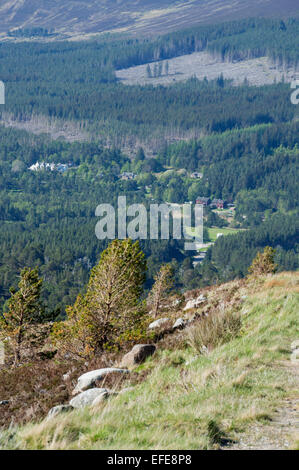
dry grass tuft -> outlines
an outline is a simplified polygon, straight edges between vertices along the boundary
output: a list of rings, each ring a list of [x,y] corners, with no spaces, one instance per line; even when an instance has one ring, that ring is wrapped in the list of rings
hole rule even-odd
[[[241,319],[239,314],[234,312],[229,311],[227,312],[223,312],[212,314],[199,320],[197,323],[188,329],[188,342],[190,346],[198,352],[202,353],[207,350],[211,350],[220,345],[228,342],[239,334],[241,327]]]

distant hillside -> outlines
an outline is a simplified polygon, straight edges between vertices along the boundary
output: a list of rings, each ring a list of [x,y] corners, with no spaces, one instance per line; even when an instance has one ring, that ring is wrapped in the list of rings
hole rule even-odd
[[[49,28],[61,33],[79,34],[112,31],[127,31],[135,33],[160,33],[201,23],[213,23],[213,22],[252,16],[286,16],[295,15],[299,10],[297,0],[252,0],[248,2],[244,0],[110,0],[66,0],[62,3],[58,0],[2,0],[0,8],[0,32],[5,33],[16,28]]]

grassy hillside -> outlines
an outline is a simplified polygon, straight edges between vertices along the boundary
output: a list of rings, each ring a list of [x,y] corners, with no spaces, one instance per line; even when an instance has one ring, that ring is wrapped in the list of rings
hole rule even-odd
[[[236,281],[203,291],[207,298],[207,303],[197,312],[200,319],[187,329],[165,338],[158,345],[158,351],[153,357],[135,371],[141,378],[132,390],[120,395],[97,408],[71,412],[61,417],[2,432],[0,439],[0,448],[39,449],[191,449],[236,448],[288,448],[296,446],[296,437],[288,426],[289,416],[298,402],[298,370],[290,360],[290,343],[298,338],[299,273],[288,272],[251,281]],[[210,314],[207,318],[202,316],[203,312]],[[276,409],[278,418],[274,418]]]

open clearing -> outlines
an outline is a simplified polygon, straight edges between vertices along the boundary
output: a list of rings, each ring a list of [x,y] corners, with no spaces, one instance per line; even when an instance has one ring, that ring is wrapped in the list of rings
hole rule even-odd
[[[264,57],[236,62],[222,62],[217,58],[206,52],[196,52],[191,54],[180,56],[166,61],[162,61],[162,76],[158,77],[149,78],[147,72],[148,64],[142,65],[120,70],[116,72],[117,78],[127,85],[170,85],[176,82],[184,81],[194,76],[201,80],[205,78],[212,80],[218,78],[222,73],[224,78],[233,80],[233,85],[241,85],[246,78],[250,85],[260,86],[266,84],[271,84],[282,81],[283,77],[286,82],[290,82],[296,78],[296,73],[293,69],[285,70],[279,69],[275,67],[268,57]],[[150,64],[152,74],[154,70],[155,63]],[[168,74],[165,73],[167,61],[169,66]]]

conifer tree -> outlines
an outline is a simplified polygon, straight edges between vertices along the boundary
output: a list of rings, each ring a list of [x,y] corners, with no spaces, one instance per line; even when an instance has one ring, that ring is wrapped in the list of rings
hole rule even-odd
[[[257,256],[256,256],[248,270],[251,275],[255,277],[255,276],[268,274],[276,272],[277,266],[274,261],[275,254],[276,250],[269,246],[265,247],[265,248],[263,253],[258,252]]]
[[[174,284],[174,270],[172,264],[166,264],[161,267],[160,270],[155,277],[155,282],[149,296],[149,303],[153,308],[153,316],[157,317],[161,306],[163,302],[169,293],[172,288]]]
[[[93,268],[85,295],[80,295],[73,306],[67,309],[68,321],[54,327],[54,340],[62,340],[68,347],[72,348],[72,353],[76,349],[75,354],[81,356],[89,356],[118,345],[120,336],[139,327],[143,314],[143,305],[140,299],[145,281],[146,263],[144,253],[140,250],[139,241],[134,243],[129,239],[124,240],[114,240],[102,254],[99,263]]]
[[[140,161],[144,161],[146,157],[145,158],[145,154],[144,151],[142,147],[139,147],[139,148],[136,154],[135,160],[136,162]]]
[[[10,337],[10,342],[14,351],[14,364],[16,365],[20,362],[22,354],[22,347],[26,330],[31,324],[42,321],[44,313],[44,309],[40,300],[42,284],[43,280],[39,278],[38,272],[38,268],[33,269],[25,268],[21,272],[20,281],[18,285],[18,290],[11,289],[11,297],[7,303],[8,311],[3,314],[3,318],[1,320],[1,330]]]

